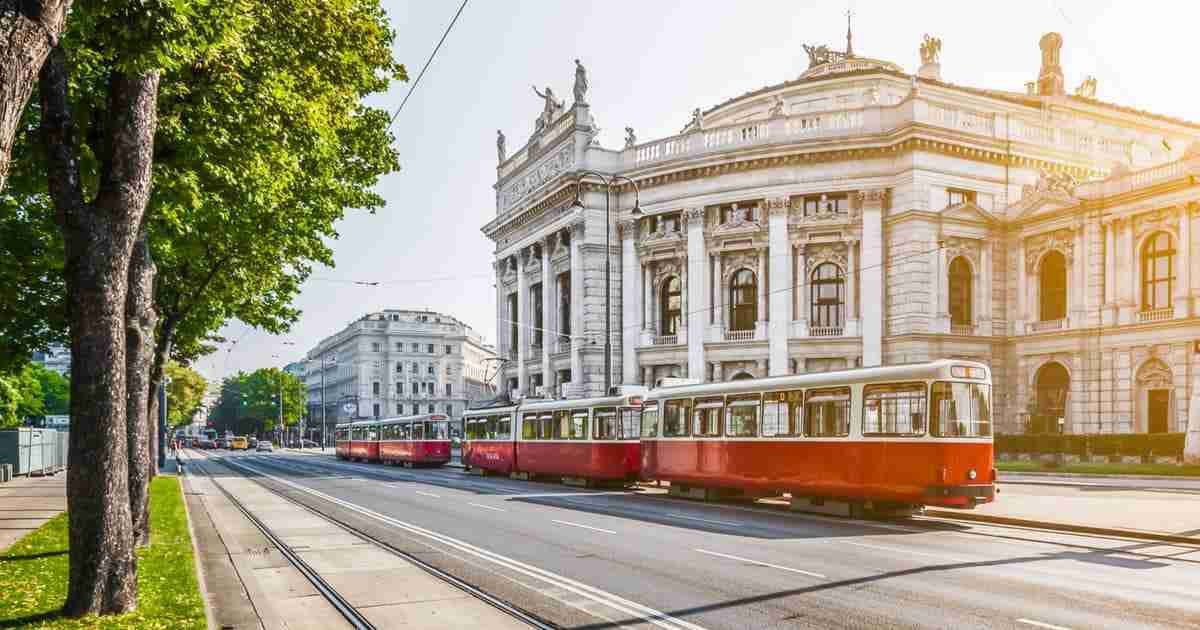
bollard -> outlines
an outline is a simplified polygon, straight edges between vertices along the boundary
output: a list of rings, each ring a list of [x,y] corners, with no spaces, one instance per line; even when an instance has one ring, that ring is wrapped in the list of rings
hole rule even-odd
[[[12,465],[7,463],[0,465],[0,482],[7,482],[11,481],[12,475]]]

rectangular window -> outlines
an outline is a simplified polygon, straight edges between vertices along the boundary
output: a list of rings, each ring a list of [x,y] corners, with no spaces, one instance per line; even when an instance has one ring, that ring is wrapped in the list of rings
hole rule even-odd
[[[512,438],[512,417],[506,414],[505,415],[497,416],[497,431],[498,439],[511,440]],[[442,425],[447,423],[438,423]]]
[[[584,410],[576,410],[571,413],[570,434],[569,439],[574,440],[586,440],[588,437],[587,423],[588,417],[588,412],[585,408]]]
[[[398,415],[402,415],[403,413],[403,408],[402,410],[403,405],[401,403],[397,403],[396,406],[396,414]]]
[[[417,404],[413,404],[412,407],[412,411],[411,415],[419,415],[419,405]],[[415,385],[414,383],[414,387],[415,389]]]
[[[380,404],[376,402],[373,406],[373,417],[377,418],[380,417],[381,413]]]
[[[418,394],[419,390],[419,384],[416,382],[412,382],[411,385],[412,394]]]
[[[451,397],[452,395],[452,384],[450,383],[445,383],[445,396],[447,397]]]
[[[570,410],[560,410],[554,412],[553,425],[553,439],[560,440],[565,440],[570,439]]]
[[[397,362],[395,366],[395,372],[399,374],[399,373],[403,373],[404,370],[402,362]]]
[[[412,423],[407,422],[402,424],[398,425],[398,429],[397,434],[398,438],[404,440],[412,440]]]
[[[864,388],[863,403],[863,435],[889,435],[912,436],[923,435],[925,431],[926,387],[924,383],[909,383],[903,384],[868,385]]]
[[[662,433],[664,437],[685,437],[689,435],[689,424],[691,420],[691,400],[673,400],[664,402],[662,417]]]
[[[532,313],[533,327],[530,331],[531,341],[531,346],[540,348],[543,344],[543,336],[542,334],[544,325],[543,320],[543,286],[540,282],[530,287],[530,306]]]
[[[452,354],[452,346],[446,344],[445,349],[445,354],[449,355]]]
[[[801,420],[803,405],[803,391],[799,390],[772,392],[764,394],[762,417],[762,437],[796,437],[801,435],[802,424]]]
[[[381,392],[381,383],[377,381],[372,383],[372,389],[373,395],[379,395]]]
[[[434,344],[427,344],[427,351],[429,354],[433,354],[435,352],[434,348]]]
[[[809,390],[806,394],[803,423],[805,435],[811,437],[844,437],[849,435],[850,405],[851,393],[848,387]]]
[[[713,398],[697,399],[695,403],[693,435],[697,437],[719,437],[721,433],[722,418],[724,410],[724,399],[719,397]]]
[[[401,342],[396,342],[394,345],[396,353],[397,352],[403,352],[403,343]]]
[[[420,351],[419,350],[419,344],[415,342],[411,342],[411,352],[415,353]]]
[[[433,405],[429,405],[429,413],[433,413]]]
[[[930,432],[935,437],[987,437],[992,435],[991,420],[990,386],[976,383],[946,382],[937,382],[932,385],[930,417]]]
[[[619,410],[620,434],[618,439],[627,440],[638,440],[641,409],[625,407]]]
[[[758,416],[760,404],[758,395],[746,395],[744,396],[731,396],[727,404],[726,435],[730,437],[758,437]]]
[[[538,415],[535,413],[527,413],[522,416],[522,433],[521,438],[524,440],[535,440],[539,439],[538,432]]]
[[[946,207],[955,206],[965,203],[975,203],[975,191],[971,190],[964,190],[960,188],[946,188]]]
[[[403,389],[404,383],[402,382],[396,382],[395,384],[395,388],[397,396],[399,396],[403,395]]]
[[[371,347],[373,352],[380,352],[381,350],[381,344],[378,342],[372,342]]]
[[[430,376],[435,374],[435,367],[431,364],[427,366],[427,372]]]
[[[617,410],[613,407],[601,407],[593,410],[594,426],[594,438],[600,440],[615,440],[620,439],[620,426],[618,421]]]
[[[453,405],[451,404],[446,404],[445,407],[445,414],[449,416],[449,415],[453,415]]]
[[[646,438],[653,438],[658,436],[658,428],[659,410],[656,403],[650,403],[643,408],[641,416],[641,437]]]

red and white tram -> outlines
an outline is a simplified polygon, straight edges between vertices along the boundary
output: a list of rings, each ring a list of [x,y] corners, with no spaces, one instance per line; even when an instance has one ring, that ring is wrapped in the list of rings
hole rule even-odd
[[[441,414],[429,414],[418,416],[395,418],[378,421],[376,425],[379,430],[379,460],[385,463],[400,463],[405,466],[422,465],[443,465],[451,460],[451,444],[449,434],[449,417]]]
[[[416,464],[441,465],[450,460],[449,418],[441,413],[415,416],[373,420],[364,420],[335,426],[335,453],[338,458],[373,462],[400,463],[409,466]]]
[[[887,507],[926,505],[967,508],[993,500],[995,479],[991,417],[991,376],[986,365],[966,361],[942,360],[919,364],[873,367],[831,372],[662,388],[649,392],[643,409],[641,439],[641,478],[671,482],[672,488],[734,491],[751,497],[781,494]]]
[[[547,401],[533,400],[516,405],[489,409],[469,410],[463,418],[467,440],[464,450],[464,462],[469,466],[504,474],[560,477],[564,479],[594,481],[636,481],[639,476],[640,456],[639,427],[642,403],[647,392],[641,387],[625,387],[620,395],[597,398]]]

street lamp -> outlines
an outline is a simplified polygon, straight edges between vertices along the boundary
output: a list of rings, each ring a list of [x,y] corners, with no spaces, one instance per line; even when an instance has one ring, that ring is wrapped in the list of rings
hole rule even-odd
[[[324,356],[320,358],[321,372],[321,397],[322,419],[322,433],[321,450],[325,450],[327,439],[327,424],[326,415],[327,405],[325,395],[325,379],[326,365],[331,363],[336,365],[337,359],[336,354],[329,356]]]
[[[640,192],[635,181],[625,176],[619,175],[606,176],[595,171],[587,170],[581,170],[576,181],[575,199],[571,207],[580,209],[584,208],[581,198],[582,181],[584,176],[590,175],[600,179],[605,186],[606,208],[605,263],[605,338],[604,361],[604,386],[605,395],[610,395],[612,390],[611,347],[611,241],[611,199],[613,186],[620,180],[626,181],[632,186],[635,193],[635,204],[631,214],[636,217],[644,215],[640,207]]]

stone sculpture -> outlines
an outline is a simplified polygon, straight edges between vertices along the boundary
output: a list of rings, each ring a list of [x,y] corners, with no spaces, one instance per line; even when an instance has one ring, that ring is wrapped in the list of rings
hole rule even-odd
[[[506,139],[502,131],[498,129],[497,132],[496,144],[498,160],[501,164],[506,160]]]
[[[629,148],[633,147],[636,143],[636,136],[633,127],[626,127],[625,130],[626,134],[625,139],[625,148]]]
[[[581,63],[579,59],[575,59],[575,64],[574,99],[577,104],[586,104],[586,96],[589,86],[586,69]]]
[[[940,53],[942,46],[942,41],[938,38],[925,34],[922,42],[920,46],[920,56],[922,64],[934,64],[939,62]]]

